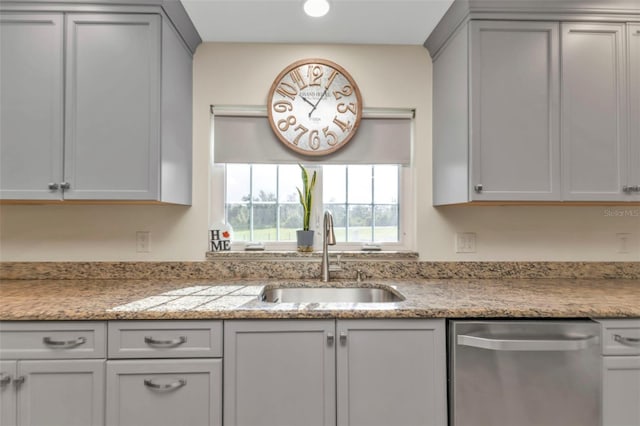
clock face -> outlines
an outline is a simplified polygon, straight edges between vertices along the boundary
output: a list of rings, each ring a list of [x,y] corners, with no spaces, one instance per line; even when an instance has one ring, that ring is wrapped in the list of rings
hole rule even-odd
[[[342,148],[354,135],[360,123],[362,115],[362,102],[360,92],[353,78],[340,66],[330,61],[321,59],[306,59],[294,63],[285,68],[276,78],[269,92],[267,104],[268,117],[271,127],[281,142],[294,151],[307,155],[324,155]]]

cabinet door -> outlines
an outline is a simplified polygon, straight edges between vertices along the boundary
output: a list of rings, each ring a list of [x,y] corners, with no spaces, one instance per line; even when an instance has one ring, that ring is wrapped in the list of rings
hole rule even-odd
[[[63,131],[63,23],[62,14],[23,14],[1,13],[0,21],[0,199],[61,199],[60,190],[49,189],[49,183],[59,184],[62,179]]]
[[[24,376],[24,382],[18,386],[17,396],[18,418],[20,426],[99,426],[104,424],[104,360],[55,360],[51,361],[18,361],[18,376]]]
[[[470,110],[471,164],[470,199],[475,200],[560,200],[560,173],[558,60],[559,56],[558,24],[545,22],[513,22],[473,21],[470,27],[470,91],[471,103]]]
[[[181,360],[107,361],[107,426],[220,426],[222,418],[222,359],[195,360],[190,358]]]
[[[603,377],[603,426],[627,426],[640,425],[640,356],[605,356],[603,366],[604,366]]]
[[[337,359],[337,408],[338,426],[408,426],[423,425],[446,426],[446,366],[444,321],[436,320],[338,320],[337,325],[338,338]]]
[[[224,396],[224,424],[228,426],[324,426],[335,425],[335,346],[334,339],[335,323],[331,320],[263,320],[251,321],[225,321],[224,342]]]
[[[626,88],[624,60],[624,24],[606,23],[562,23],[561,87],[562,112],[561,119],[563,182],[563,199],[568,200],[601,201],[628,200],[621,187],[626,184],[628,152],[626,118]]]
[[[640,23],[627,24],[628,61],[629,89],[629,121],[629,173],[628,186],[638,186],[639,190],[633,193],[628,193],[628,198],[636,201],[640,201]]]
[[[15,426],[17,422],[16,415],[16,390],[13,381],[17,374],[17,365],[16,361],[0,361],[0,426]]]
[[[66,132],[64,177],[71,187],[65,191],[65,199],[88,199],[155,200],[159,197],[160,95],[160,17],[156,15],[98,14],[71,14],[66,17],[67,32],[66,49]]]

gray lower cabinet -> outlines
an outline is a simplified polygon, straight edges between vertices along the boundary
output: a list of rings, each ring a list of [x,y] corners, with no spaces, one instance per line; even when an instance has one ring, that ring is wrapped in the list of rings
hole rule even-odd
[[[106,347],[105,342],[105,327],[103,323],[85,322],[1,322],[0,327],[0,408],[0,426],[104,426],[105,370]]]
[[[446,411],[446,364],[444,322],[437,320],[337,320],[336,325],[338,339],[337,348],[337,424],[341,426],[443,426],[447,424]]]
[[[81,4],[66,12],[62,6],[59,13],[35,13],[39,6],[24,2],[32,13],[2,10],[0,16],[1,43],[0,128],[1,134],[0,157],[0,200],[99,200],[154,201],[181,204],[191,204],[191,138],[192,56],[174,27],[162,13],[139,13],[139,8],[129,13],[126,5],[109,13],[75,13],[85,9]]]
[[[107,362],[107,396],[106,425],[113,426],[221,426],[222,382],[222,359],[173,359],[171,360],[127,360]]]
[[[444,320],[257,320],[253,321],[225,321],[225,340],[224,425],[232,426],[360,425],[364,426],[387,425],[446,425],[446,374]]]
[[[222,321],[108,321],[108,344],[106,414],[106,424],[112,426],[220,426],[222,422]]]
[[[224,321],[224,426],[335,426],[335,324],[333,320],[256,320],[252,321]]]
[[[603,426],[633,426],[640,425],[640,319],[598,320],[602,325],[603,366],[602,374],[603,380]]]

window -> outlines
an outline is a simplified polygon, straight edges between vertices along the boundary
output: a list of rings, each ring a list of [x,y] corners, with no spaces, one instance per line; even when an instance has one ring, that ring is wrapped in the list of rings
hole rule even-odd
[[[338,250],[360,250],[365,242],[379,244],[383,249],[414,250],[414,213],[413,173],[411,166],[414,110],[409,109],[386,109],[372,108],[363,110],[363,118],[357,133],[347,146],[330,156],[306,159],[307,170],[318,172],[310,229],[316,230],[315,247],[319,248],[322,241],[320,230],[324,210],[332,211]],[[295,154],[277,139],[268,123],[265,107],[237,106],[211,106],[211,142],[210,218],[212,225],[224,219],[234,228],[232,250],[243,250],[248,242],[262,242],[267,250],[296,250],[296,231],[302,228],[302,212],[296,188],[302,184],[298,162],[305,162],[305,158]]]
[[[308,167],[309,171],[317,170],[318,176],[315,190],[314,211],[312,215],[312,227],[318,230],[323,210],[332,211],[336,239],[339,245],[353,245],[360,248],[363,243],[373,243],[405,245],[400,208],[402,176],[402,167],[395,165],[318,165]],[[302,208],[299,203],[296,187],[301,187],[300,169],[298,165],[248,164],[226,164],[225,169],[225,219],[234,229],[234,242],[258,241],[285,248],[288,241],[292,248],[296,238],[295,231],[302,228]]]

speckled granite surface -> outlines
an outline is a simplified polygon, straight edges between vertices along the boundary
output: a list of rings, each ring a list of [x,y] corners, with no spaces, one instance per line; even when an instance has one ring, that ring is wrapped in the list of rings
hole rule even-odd
[[[0,320],[94,320],[117,319],[218,319],[241,318],[429,318],[494,317],[533,318],[537,317],[572,318],[580,317],[617,318],[640,317],[640,280],[564,280],[560,279],[442,280],[370,280],[366,284],[372,286],[392,285],[407,299],[401,302],[360,304],[338,303],[289,303],[273,304],[260,301],[258,297],[264,286],[282,284],[291,286],[308,285],[319,285],[319,281],[227,280],[10,280],[0,281]],[[333,281],[333,285],[349,286],[355,283],[346,281]]]
[[[316,279],[320,274],[320,254],[270,253],[232,253],[210,253],[207,261],[198,262],[0,262],[0,279],[172,279],[259,279],[263,278],[284,279]],[[419,262],[416,253],[342,253],[339,262],[336,253],[332,253],[331,264],[341,266],[342,271],[334,275],[337,279],[355,279],[357,269],[369,276],[384,279],[458,279],[521,278],[526,279],[549,278],[624,279],[640,279],[640,262]]]

